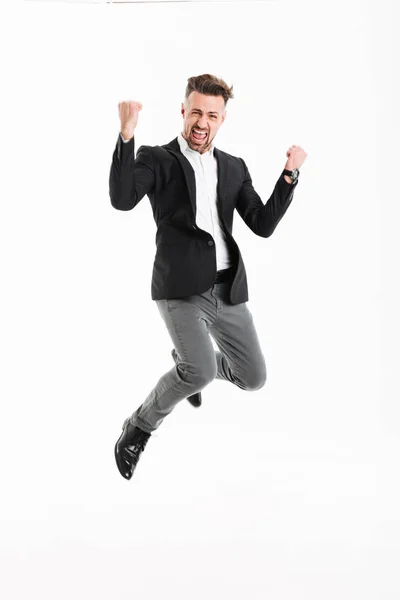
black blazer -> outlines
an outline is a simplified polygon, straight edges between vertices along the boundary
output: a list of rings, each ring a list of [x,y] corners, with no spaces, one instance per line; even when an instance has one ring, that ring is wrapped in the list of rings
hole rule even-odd
[[[194,171],[189,161],[181,152],[177,137],[167,144],[160,146],[140,146],[134,159],[134,138],[124,144],[119,134],[112,160],[109,179],[109,193],[112,206],[119,210],[132,210],[146,194],[149,198],[157,227],[156,238],[156,253],[153,266],[151,296],[153,300],[182,297],[203,293],[211,287],[216,276],[216,254],[214,238],[196,225],[196,191]],[[286,182],[282,173],[276,183],[271,196],[265,206],[253,187],[251,178],[244,160],[213,147],[218,166],[217,207],[220,220],[233,261],[234,275],[229,298],[234,305],[248,300],[248,292],[246,272],[239,248],[232,235],[233,214],[235,208],[249,228],[257,235],[267,238],[271,235],[291,202],[297,181],[293,184]]]

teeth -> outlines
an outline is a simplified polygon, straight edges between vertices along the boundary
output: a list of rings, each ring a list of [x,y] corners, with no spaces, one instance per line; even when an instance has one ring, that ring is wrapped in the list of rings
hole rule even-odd
[[[206,132],[202,132],[194,129],[194,132],[204,135],[206,135]]]

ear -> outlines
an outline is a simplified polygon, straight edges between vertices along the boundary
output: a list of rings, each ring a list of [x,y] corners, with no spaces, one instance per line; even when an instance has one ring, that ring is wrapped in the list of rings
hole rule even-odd
[[[185,111],[184,103],[181,103],[181,114],[184,115]]]

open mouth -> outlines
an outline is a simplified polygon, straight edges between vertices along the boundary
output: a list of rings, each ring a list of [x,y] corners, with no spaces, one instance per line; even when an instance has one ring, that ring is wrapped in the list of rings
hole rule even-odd
[[[192,138],[193,139],[197,142],[202,142],[205,140],[207,136],[207,132],[201,133],[199,133],[199,131],[194,129],[191,134]]]

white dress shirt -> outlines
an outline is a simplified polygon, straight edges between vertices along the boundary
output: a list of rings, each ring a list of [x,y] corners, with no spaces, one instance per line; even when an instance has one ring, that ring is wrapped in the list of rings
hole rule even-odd
[[[214,155],[214,144],[212,143],[211,148],[206,152],[202,154],[195,150],[191,149],[181,133],[178,136],[178,142],[182,153],[189,161],[195,173],[196,191],[196,213],[195,218],[197,226],[211,234],[215,242],[217,270],[224,269],[230,267],[233,263],[230,257],[228,246],[225,239],[225,235],[220,225],[219,217],[217,209],[217,192],[218,170],[217,161]],[[128,142],[123,137],[120,132],[122,142]]]

